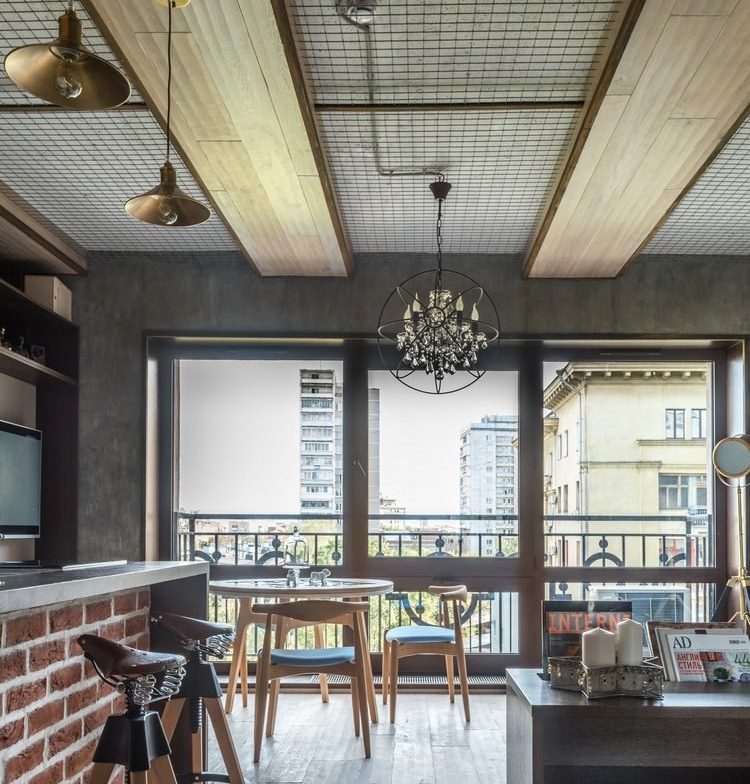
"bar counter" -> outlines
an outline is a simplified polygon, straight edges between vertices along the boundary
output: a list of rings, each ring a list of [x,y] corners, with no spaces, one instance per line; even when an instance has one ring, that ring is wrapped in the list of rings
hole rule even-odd
[[[83,633],[96,634],[140,649],[171,650],[175,642],[159,638],[157,629],[152,633],[149,626],[150,614],[163,610],[205,618],[208,598],[208,564],[204,562],[143,562],[70,570],[0,568],[0,765],[0,779],[6,784],[36,784],[43,781],[64,784],[83,784],[103,724],[109,714],[122,711],[121,697],[100,679],[83,657],[76,639]],[[186,753],[182,737],[176,737],[174,748],[180,760]]]
[[[99,595],[129,590],[202,575],[207,579],[209,565],[205,562],[186,562],[155,561],[151,562],[134,562],[122,565],[79,568],[68,570],[43,568],[33,569],[0,566],[0,615],[60,603],[90,598]]]

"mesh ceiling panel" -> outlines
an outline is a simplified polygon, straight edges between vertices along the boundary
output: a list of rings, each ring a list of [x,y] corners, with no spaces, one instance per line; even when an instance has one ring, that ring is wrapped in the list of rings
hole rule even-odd
[[[386,113],[375,116],[378,155],[382,167],[396,169],[439,169],[454,186],[445,204],[444,248],[446,252],[487,253],[521,252],[526,248],[540,215],[577,119],[577,110],[507,112],[503,111]],[[435,202],[427,186],[434,176],[382,176],[377,173],[369,113],[328,113],[321,117],[321,130],[342,215],[355,252],[428,252],[435,249]]]
[[[207,223],[191,227],[159,227],[142,223],[128,216],[123,209],[124,201],[157,185],[165,151],[165,137],[160,127],[149,113],[141,111],[97,112],[41,112],[33,109],[26,112],[0,115],[0,179],[13,191],[32,205],[52,231],[58,226],[85,250],[168,251],[214,251],[235,249],[235,242],[214,213]],[[205,200],[181,161],[173,154],[179,185],[192,197]]]
[[[57,19],[69,5],[62,0],[0,0],[0,64],[12,49],[29,44],[48,42],[56,38],[58,33]],[[74,9],[82,24],[82,46],[122,70],[105,41],[79,3],[74,3]],[[21,91],[7,76],[4,69],[0,68],[0,104],[20,105],[29,104],[43,104],[42,100]],[[141,102],[140,97],[134,89],[128,102]]]
[[[372,26],[375,97],[376,102],[449,102],[523,100],[583,100],[623,2],[619,0],[562,1],[546,0],[513,0],[502,2],[471,0],[380,0]],[[300,47],[300,57],[312,84],[315,100],[324,104],[368,101],[365,33],[340,17],[350,3],[334,0],[290,0],[289,9]]]
[[[644,253],[665,254],[750,254],[750,119],[747,119],[683,199],[646,248]]]

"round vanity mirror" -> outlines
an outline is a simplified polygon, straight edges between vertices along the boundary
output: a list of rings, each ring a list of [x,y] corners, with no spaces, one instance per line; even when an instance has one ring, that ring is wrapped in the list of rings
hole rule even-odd
[[[746,477],[750,472],[750,435],[743,434],[725,438],[719,441],[714,448],[712,458],[714,467],[718,474],[729,479]]]

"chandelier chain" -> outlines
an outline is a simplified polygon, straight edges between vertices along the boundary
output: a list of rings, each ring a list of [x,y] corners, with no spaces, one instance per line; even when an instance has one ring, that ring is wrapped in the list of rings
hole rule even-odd
[[[438,285],[440,286],[442,282],[442,207],[443,199],[438,199],[438,212],[436,224],[437,257],[438,275]]]
[[[169,0],[168,4],[168,25],[167,58],[167,105],[166,128],[166,162],[169,163],[170,159],[171,125],[171,95],[172,73],[172,14],[175,0]]]

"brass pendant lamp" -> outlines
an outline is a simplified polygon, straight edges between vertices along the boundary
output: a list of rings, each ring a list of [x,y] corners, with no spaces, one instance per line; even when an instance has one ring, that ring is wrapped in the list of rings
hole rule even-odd
[[[172,35],[172,8],[180,8],[188,4],[189,0],[155,0],[159,4],[168,6],[169,11],[167,61],[167,95],[166,160],[160,171],[160,183],[154,188],[125,202],[125,211],[133,217],[143,222],[155,225],[180,227],[201,224],[210,218],[210,210],[202,203],[189,196],[176,185],[176,172],[170,161],[171,141],[171,91],[172,69],[171,47]]]
[[[116,68],[105,60],[83,48],[81,44],[82,30],[81,22],[73,9],[73,0],[70,0],[69,6],[58,20],[59,31],[57,39],[48,43],[30,44],[14,49],[5,56],[4,67],[10,79],[22,90],[50,103],[71,109],[86,110],[101,110],[119,106],[131,96],[131,86],[126,77]]]

